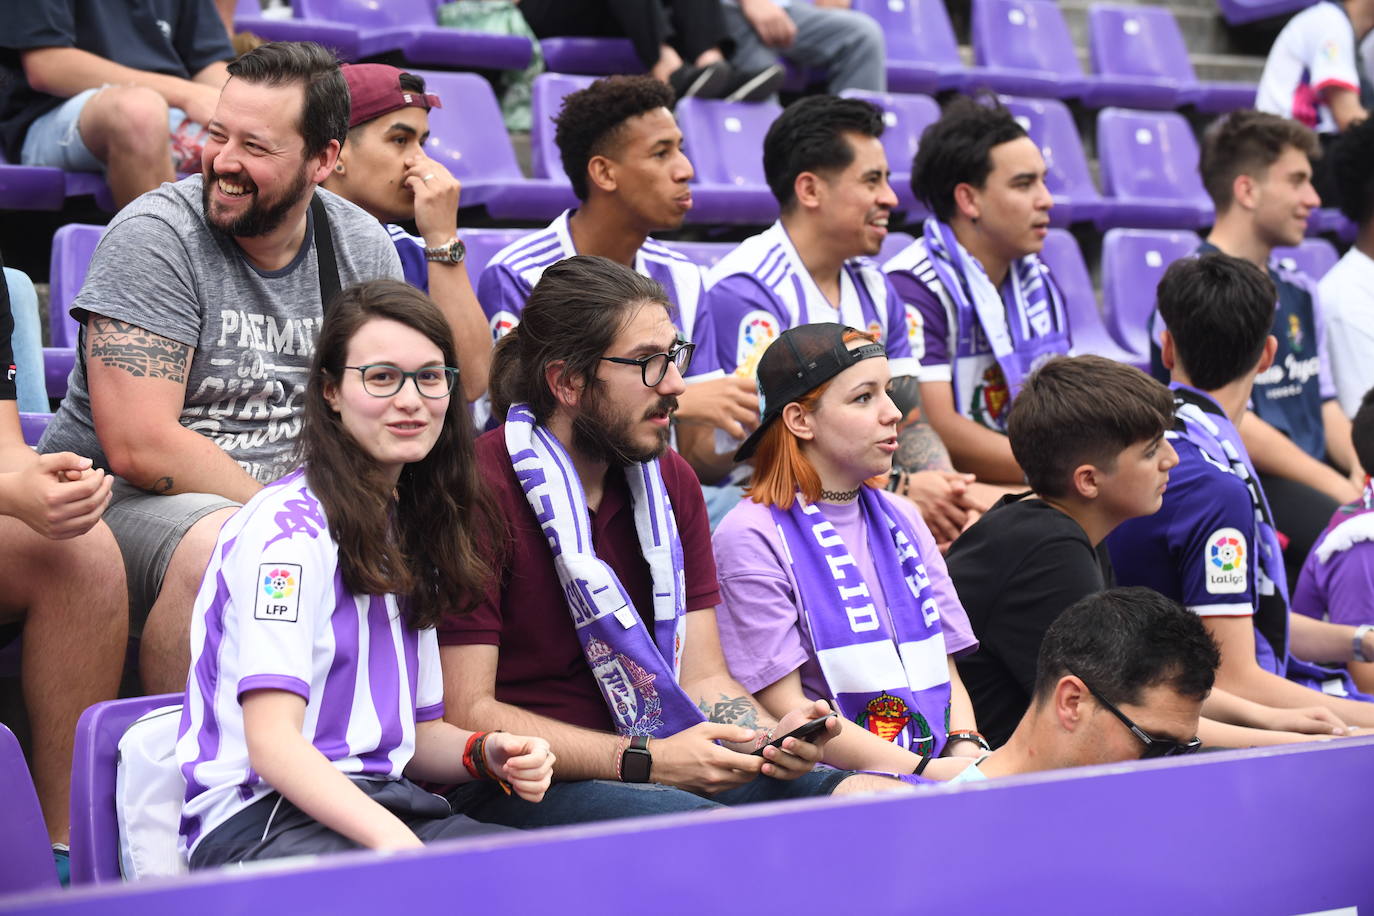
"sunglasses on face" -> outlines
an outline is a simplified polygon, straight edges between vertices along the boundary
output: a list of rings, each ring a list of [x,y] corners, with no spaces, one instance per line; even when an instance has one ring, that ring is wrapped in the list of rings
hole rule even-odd
[[[1181,742],[1170,738],[1159,738],[1151,735],[1142,729],[1112,703],[1107,700],[1080,676],[1071,671],[1069,672],[1081,681],[1098,703],[1104,707],[1122,722],[1144,745],[1140,759],[1150,759],[1188,754],[1195,752],[1202,746],[1202,740],[1196,736],[1185,742]]]

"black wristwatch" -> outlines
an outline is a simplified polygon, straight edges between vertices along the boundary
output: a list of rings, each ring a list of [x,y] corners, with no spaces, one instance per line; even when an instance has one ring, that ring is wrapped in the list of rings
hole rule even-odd
[[[442,245],[434,247],[428,247],[424,249],[426,260],[430,262],[448,263],[453,264],[461,263],[465,259],[466,250],[464,242],[456,236],[448,242]]]
[[[645,736],[634,736],[628,745],[622,753],[620,772],[622,781],[628,783],[649,783],[652,764],[652,759],[648,746],[649,738]]]

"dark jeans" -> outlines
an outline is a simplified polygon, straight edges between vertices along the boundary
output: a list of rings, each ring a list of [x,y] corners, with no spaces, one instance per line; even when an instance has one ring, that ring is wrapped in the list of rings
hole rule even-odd
[[[763,776],[708,799],[683,790],[655,784],[632,784],[601,780],[554,783],[542,801],[536,804],[506,794],[493,782],[464,783],[446,795],[454,809],[482,822],[520,828],[556,826],[606,820],[713,809],[760,802],[829,795],[850,772],[820,766],[796,780],[785,781]]]
[[[661,45],[670,44],[690,65],[701,52],[728,44],[726,28],[719,0],[521,0],[519,10],[539,38],[569,36],[628,37],[646,70],[659,60]]]

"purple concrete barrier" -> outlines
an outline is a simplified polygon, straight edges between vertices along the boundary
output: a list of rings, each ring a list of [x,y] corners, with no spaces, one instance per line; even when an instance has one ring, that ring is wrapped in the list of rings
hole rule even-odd
[[[699,914],[779,912],[843,914],[934,913],[1176,914],[1191,913],[1301,914],[1343,907],[1374,906],[1374,872],[1367,834],[1374,815],[1368,775],[1374,771],[1374,737],[1304,748],[1203,754],[1191,759],[1108,766],[933,790],[920,796],[813,801],[454,842],[390,858],[359,852],[303,864],[284,863],[116,888],[77,889],[0,899],[0,911],[145,916],[166,913],[411,913]],[[1301,812],[1304,826],[1295,826],[1285,812]]]

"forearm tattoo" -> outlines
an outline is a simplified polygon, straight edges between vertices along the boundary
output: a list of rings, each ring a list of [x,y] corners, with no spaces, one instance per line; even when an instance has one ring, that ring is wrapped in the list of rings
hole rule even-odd
[[[133,324],[102,316],[92,316],[89,334],[88,357],[110,368],[121,369],[136,377],[157,378],[185,384],[190,347],[150,332]]]
[[[892,380],[891,395],[896,405],[903,415],[898,434],[898,450],[894,457],[894,470],[912,473],[927,470],[953,471],[953,466],[948,451],[934,429],[924,418],[918,381],[915,377],[906,376]]]
[[[709,721],[725,724],[730,724],[752,729],[758,729],[758,711],[752,699],[746,696],[731,697],[721,694],[719,700],[712,704],[703,699],[698,705]]]

